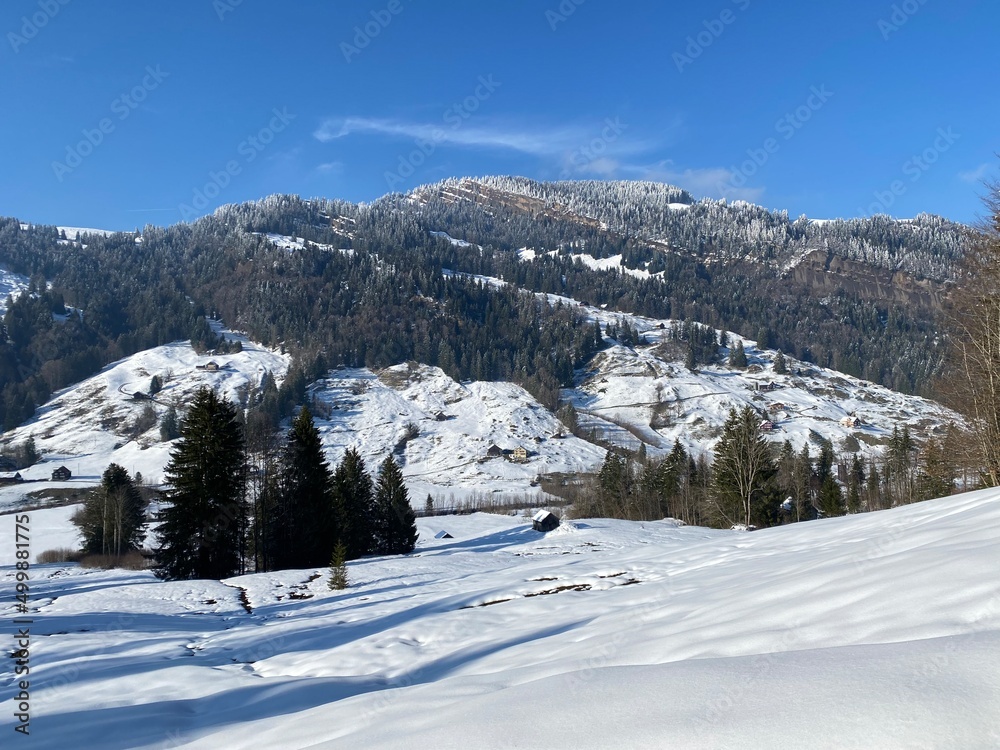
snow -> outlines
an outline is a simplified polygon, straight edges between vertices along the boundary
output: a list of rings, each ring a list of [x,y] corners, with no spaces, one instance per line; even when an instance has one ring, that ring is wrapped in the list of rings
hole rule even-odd
[[[273,233],[259,233],[255,232],[251,234],[265,237],[274,245],[280,249],[292,251],[305,249],[307,241],[303,238],[284,235]],[[310,243],[321,250],[326,251],[332,251],[336,250],[342,253],[349,255],[353,254],[353,249],[349,248],[336,248],[332,245],[319,243]]]
[[[6,313],[6,303],[8,296],[16,297],[22,292],[28,288],[30,280],[25,276],[14,273],[0,266],[0,320]]]
[[[414,555],[349,562],[350,588],[329,592],[323,570],[284,571],[213,581],[157,582],[150,573],[84,570],[72,565],[33,565],[31,647],[32,747],[184,748],[575,748],[648,747],[723,748],[825,747],[833,748],[996,747],[1000,739],[1000,580],[987,573],[1000,565],[1000,490],[987,490],[886,511],[745,533],[676,526],[675,522],[576,521],[567,533],[534,534],[527,519],[482,514],[418,519],[421,538]],[[0,617],[13,618],[15,574],[6,548],[0,573]],[[0,664],[0,713],[13,715],[13,662]],[[33,546],[56,546],[49,541],[44,511],[32,516]],[[445,526],[454,539],[432,539]]]
[[[140,411],[150,405],[159,419],[173,404],[181,414],[195,392],[202,386],[211,386],[226,398],[239,402],[250,385],[259,382],[265,371],[271,371],[279,385],[287,371],[288,357],[266,349],[235,333],[222,331],[227,338],[240,340],[244,350],[240,353],[200,355],[186,342],[177,342],[138,353],[107,366],[99,374],[58,392],[24,425],[3,435],[0,445],[18,444],[31,437],[45,460],[20,472],[26,481],[47,480],[53,468],[63,464],[72,470],[75,482],[95,485],[109,463],[116,462],[132,473],[141,472],[145,480],[159,484],[172,444],[160,442],[158,424],[138,436],[131,428]],[[155,396],[155,401],[133,401],[132,393],[147,390],[153,375],[159,375],[164,382],[163,390]],[[217,373],[197,368],[212,359],[221,366]],[[4,501],[6,490],[0,490],[0,508]]]
[[[421,499],[429,493],[462,499],[474,494],[504,495],[537,494],[530,485],[539,474],[587,472],[599,467],[606,451],[572,435],[563,435],[566,428],[525,390],[511,383],[489,382],[457,383],[439,368],[406,363],[376,373],[362,369],[336,370],[312,389],[312,396],[326,413],[314,415],[328,459],[335,465],[349,447],[358,450],[372,471],[392,452],[400,464],[412,499]],[[486,460],[487,449],[494,444],[511,451],[520,445],[530,452],[527,463],[516,463],[500,458]],[[407,439],[408,430],[418,433]]]
[[[445,232],[439,231],[433,231],[429,233],[433,236],[447,241],[454,246],[464,248],[468,248],[472,247],[482,250],[481,246],[463,240],[455,239]]]

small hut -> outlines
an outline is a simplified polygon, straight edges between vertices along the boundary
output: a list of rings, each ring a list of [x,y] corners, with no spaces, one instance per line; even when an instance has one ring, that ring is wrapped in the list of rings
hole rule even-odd
[[[451,534],[444,530],[442,530],[435,534],[435,539],[451,539],[453,538]]]
[[[548,532],[557,528],[560,524],[560,519],[552,513],[545,510],[540,510],[533,518],[533,530],[541,532]]]

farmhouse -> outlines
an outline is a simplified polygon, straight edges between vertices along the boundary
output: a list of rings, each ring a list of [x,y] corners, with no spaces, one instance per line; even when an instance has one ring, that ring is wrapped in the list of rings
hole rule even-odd
[[[195,369],[213,372],[218,371],[220,368],[219,364],[213,360],[203,365],[197,365]]]
[[[769,432],[775,430],[775,425],[772,421],[768,420],[760,421],[759,427],[760,431],[765,432]]]
[[[522,463],[528,461],[528,453],[526,449],[522,446],[518,446],[513,449],[511,456],[511,460],[515,462]]]
[[[486,452],[487,458],[496,458],[504,456],[504,451],[496,445],[492,443],[489,447]]]
[[[853,415],[849,415],[841,419],[841,425],[851,428],[856,428],[861,426],[865,423],[858,417]]]
[[[61,466],[54,470],[53,471],[51,477],[52,481],[66,481],[70,479],[72,475],[71,471],[66,466]]]

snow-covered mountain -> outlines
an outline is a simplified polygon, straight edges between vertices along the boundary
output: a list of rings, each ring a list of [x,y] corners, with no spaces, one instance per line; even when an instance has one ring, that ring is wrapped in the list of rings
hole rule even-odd
[[[31,748],[367,748],[667,748],[994,748],[1000,743],[1000,579],[990,574],[1000,563],[1000,491],[988,490],[885,511],[744,533],[675,526],[674,522],[575,521],[547,534],[532,531],[528,519],[480,514],[419,519],[420,540],[414,555],[352,561],[346,591],[328,591],[325,570],[292,570],[213,581],[157,582],[149,572],[99,571],[58,564],[33,565],[30,584]],[[59,545],[61,508],[31,513],[32,550]],[[0,617],[15,618],[14,546],[2,545],[0,557]],[[15,660],[0,662],[0,707],[10,727],[16,708]],[[14,538],[14,515],[0,516],[0,534]]]

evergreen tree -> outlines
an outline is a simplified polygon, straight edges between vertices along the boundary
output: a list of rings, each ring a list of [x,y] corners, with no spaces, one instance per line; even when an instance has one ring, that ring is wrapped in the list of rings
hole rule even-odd
[[[178,438],[180,435],[177,412],[175,408],[171,405],[161,419],[160,428],[160,434],[161,440],[165,442]]]
[[[84,538],[83,549],[84,553],[118,556],[140,547],[143,539],[144,505],[139,491],[125,469],[118,464],[112,463],[105,469],[100,487],[91,492],[81,509],[73,517],[74,524],[78,526]]]
[[[379,554],[407,554],[415,548],[417,534],[414,514],[409,502],[408,493],[403,481],[401,470],[390,454],[380,466],[375,492],[375,513],[374,534],[376,550]]]
[[[843,494],[840,486],[832,475],[828,475],[820,487],[819,500],[819,507],[823,514],[828,517],[839,516],[844,514],[843,501]]]
[[[716,456],[712,471],[714,482],[713,488],[717,511],[732,524],[741,523],[749,527],[753,525],[767,525],[774,520],[778,503],[773,482],[776,471],[770,445],[760,433],[759,426],[760,417],[748,405],[739,412],[732,408],[723,429],[723,434],[716,448]]]
[[[734,347],[730,349],[728,361],[729,366],[742,369],[746,368],[748,363],[743,344],[742,339],[738,339]]]
[[[774,358],[772,371],[776,374],[788,374],[787,366],[785,358],[782,352],[779,349]]]
[[[371,553],[375,550],[373,523],[375,515],[372,481],[366,470],[365,464],[359,453],[350,447],[335,472],[332,481],[334,505],[337,528],[346,547],[348,561]]]
[[[158,576],[168,579],[223,578],[241,571],[245,520],[244,495],[245,453],[242,433],[235,408],[208,388],[202,388],[196,394],[180,429],[180,440],[172,451],[166,470],[168,506],[161,513],[159,561]]]
[[[308,407],[303,406],[289,429],[280,464],[278,506],[271,523],[271,533],[274,567],[278,569],[320,567],[328,562],[332,553],[336,533],[330,488],[332,479],[329,465],[325,459],[319,435]]]
[[[328,586],[330,590],[342,590],[348,587],[349,583],[348,576],[348,571],[346,563],[347,557],[347,550],[346,546],[343,542],[339,541],[335,544],[330,565],[330,576],[328,580]]]

